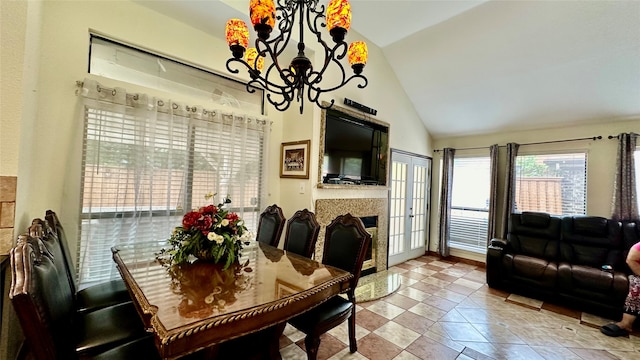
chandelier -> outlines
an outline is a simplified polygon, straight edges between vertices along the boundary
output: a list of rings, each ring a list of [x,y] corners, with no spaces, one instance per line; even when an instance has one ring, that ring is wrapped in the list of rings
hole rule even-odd
[[[249,12],[252,24],[257,34],[254,48],[248,48],[249,32],[246,23],[238,19],[229,19],[226,25],[226,39],[233,56],[226,63],[227,70],[236,75],[239,71],[238,67],[247,69],[251,80],[246,83],[247,92],[253,93],[257,87],[266,90],[268,100],[278,111],[286,111],[294,99],[300,103],[300,113],[303,114],[304,96],[305,91],[308,100],[325,109],[333,105],[334,99],[324,107],[319,101],[320,95],[340,88],[356,78],[359,82],[358,88],[366,87],[368,80],[361,74],[367,60],[367,45],[361,41],[352,42],[348,47],[344,39],[351,23],[351,6],[347,0],[331,0],[327,6],[325,23],[325,6],[318,4],[318,0],[277,0],[277,8],[272,0],[251,0]],[[304,31],[304,23],[317,40],[324,53],[324,61],[316,69],[305,54]],[[284,67],[279,58],[290,42],[296,22],[299,28],[298,54]],[[338,74],[338,81],[331,84],[321,84],[328,69]],[[322,39],[320,28],[326,27],[333,40],[333,44],[329,45]],[[348,77],[343,66],[340,62],[346,55],[354,74]],[[269,39],[277,18],[279,34],[273,38]],[[265,58],[269,64],[265,70]]]

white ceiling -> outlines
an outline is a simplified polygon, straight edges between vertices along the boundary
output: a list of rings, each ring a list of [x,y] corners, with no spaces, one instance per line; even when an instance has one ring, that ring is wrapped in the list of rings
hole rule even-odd
[[[485,0],[409,1],[351,0],[353,15],[352,28],[380,47],[429,132],[435,138],[451,136],[552,127],[567,124],[575,125],[614,120],[640,118],[640,0],[593,1]],[[249,0],[195,1],[151,1],[137,0],[137,2],[214,34],[223,34],[225,20],[246,12]]]

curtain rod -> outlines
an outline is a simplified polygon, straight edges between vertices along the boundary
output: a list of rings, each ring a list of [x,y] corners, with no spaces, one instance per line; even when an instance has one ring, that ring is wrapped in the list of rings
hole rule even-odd
[[[577,138],[571,139],[557,140],[541,142],[525,143],[519,144],[520,146],[544,144],[557,143],[590,140],[598,140],[602,139],[602,136],[592,136],[594,137]],[[491,147],[485,146],[483,147],[479,147],[459,148],[454,150],[470,150],[487,149]],[[441,152],[443,149],[437,149],[433,152]],[[499,145],[499,147],[506,147],[506,145]]]
[[[608,139],[619,139],[619,135],[610,135],[609,134]],[[628,133],[632,136],[638,137],[639,135],[635,133],[632,132]]]

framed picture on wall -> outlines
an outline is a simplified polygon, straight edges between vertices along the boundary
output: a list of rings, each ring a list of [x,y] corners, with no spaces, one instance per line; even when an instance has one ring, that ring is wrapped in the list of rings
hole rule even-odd
[[[281,148],[281,159],[280,178],[290,178],[309,179],[309,154],[310,140],[304,140],[302,141],[290,142],[282,143]]]

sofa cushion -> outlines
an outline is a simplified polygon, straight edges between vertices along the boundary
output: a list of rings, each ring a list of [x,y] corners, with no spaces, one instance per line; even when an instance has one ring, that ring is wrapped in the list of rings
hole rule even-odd
[[[605,271],[593,267],[566,263],[560,263],[558,266],[558,292],[566,298],[571,299],[579,299],[579,301],[609,303],[609,305],[615,307],[621,305],[627,295],[628,289],[628,280],[626,274],[618,271],[612,272]]]
[[[546,228],[550,225],[551,217],[548,213],[533,212],[523,212],[520,217],[522,225],[527,227],[542,228]]]
[[[512,281],[524,282],[551,289],[555,287],[557,279],[557,264],[540,258],[523,255],[506,254],[503,258],[503,264],[506,277]]]
[[[545,259],[549,261],[556,261],[558,253],[558,246],[560,238],[560,219],[555,217],[551,217],[547,214],[530,212],[521,214],[512,214],[509,223],[509,232],[507,236],[507,242],[510,252]]]
[[[573,217],[573,233],[577,235],[585,235],[588,237],[606,237],[608,233],[608,220],[604,218],[598,217]]]
[[[560,257],[559,261],[577,265],[591,266],[599,272],[602,265],[611,265],[614,269],[619,271],[623,269],[623,264],[621,244],[621,225],[619,222],[599,217],[587,216],[576,216],[562,218],[562,239],[560,243]],[[588,232],[589,228],[592,232]]]

